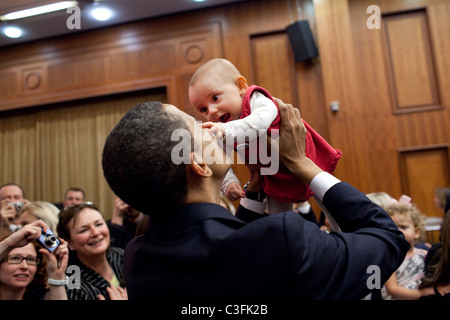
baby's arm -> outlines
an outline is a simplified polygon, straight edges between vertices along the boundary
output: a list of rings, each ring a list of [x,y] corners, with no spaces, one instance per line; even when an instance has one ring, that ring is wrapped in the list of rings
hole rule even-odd
[[[250,100],[251,111],[250,115],[242,119],[232,121],[225,123],[221,123],[221,125],[224,129],[224,134],[228,139],[229,136],[235,138],[231,141],[243,141],[243,139],[249,136],[249,130],[257,130],[256,134],[259,136],[265,133],[277,116],[278,109],[274,102],[259,92],[254,92]]]
[[[227,172],[223,181],[221,189],[225,196],[232,201],[234,201],[245,196],[245,194],[242,188],[239,180],[232,169],[231,167]]]

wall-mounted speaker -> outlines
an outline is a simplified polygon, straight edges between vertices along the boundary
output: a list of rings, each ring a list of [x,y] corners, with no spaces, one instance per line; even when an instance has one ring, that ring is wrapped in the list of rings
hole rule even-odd
[[[300,20],[289,26],[286,29],[294,54],[295,60],[297,62],[305,61],[313,58],[318,56],[318,50],[315,44],[312,33],[307,20]]]

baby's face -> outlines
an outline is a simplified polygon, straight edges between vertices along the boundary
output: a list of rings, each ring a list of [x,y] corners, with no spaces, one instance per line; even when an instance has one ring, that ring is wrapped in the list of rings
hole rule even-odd
[[[194,108],[205,116],[208,121],[225,123],[232,120],[236,120],[240,119],[242,107],[242,97],[246,90],[240,90],[236,84],[226,80],[222,79],[221,75],[217,74],[205,74],[199,77],[194,85],[189,87],[189,99]]]

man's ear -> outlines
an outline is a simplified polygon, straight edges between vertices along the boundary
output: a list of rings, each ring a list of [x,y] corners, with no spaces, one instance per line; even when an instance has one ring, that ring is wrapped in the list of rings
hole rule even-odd
[[[212,176],[212,171],[209,166],[201,161],[202,160],[197,161],[196,158],[198,157],[196,157],[194,152],[192,152],[190,156],[191,164],[190,163],[191,169],[198,176],[206,178]]]
[[[248,87],[247,81],[245,77],[241,76],[238,76],[236,80],[236,85],[238,88],[241,95],[245,93]]]

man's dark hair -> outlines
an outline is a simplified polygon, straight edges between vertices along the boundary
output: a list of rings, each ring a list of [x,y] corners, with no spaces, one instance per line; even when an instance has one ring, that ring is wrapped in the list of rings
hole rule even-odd
[[[172,132],[177,129],[189,129],[183,118],[168,114],[164,109],[161,102],[146,102],[137,105],[126,113],[106,139],[102,157],[102,162],[104,175],[111,188],[121,199],[132,207],[146,214],[155,215],[167,214],[185,203],[187,191],[186,164],[178,165],[174,164],[171,157],[172,148],[180,142],[171,140]]]

